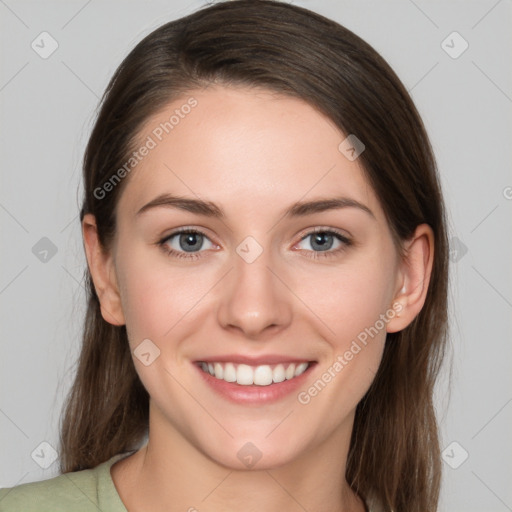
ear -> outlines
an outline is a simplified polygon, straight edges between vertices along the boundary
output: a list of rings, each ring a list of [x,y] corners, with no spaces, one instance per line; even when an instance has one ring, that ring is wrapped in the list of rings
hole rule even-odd
[[[118,326],[125,324],[124,316],[122,310],[121,301],[114,268],[112,254],[104,249],[99,240],[96,222],[94,215],[90,214],[85,214],[82,223],[82,230],[85,250],[90,273],[100,302],[102,316],[106,322]]]
[[[387,332],[391,333],[402,330],[409,325],[420,312],[425,302],[432,270],[434,254],[434,236],[431,227],[426,224],[420,224],[413,235],[404,245],[404,255],[400,265],[398,276],[397,287],[393,301],[393,309],[396,313],[395,317],[390,320],[387,325]]]

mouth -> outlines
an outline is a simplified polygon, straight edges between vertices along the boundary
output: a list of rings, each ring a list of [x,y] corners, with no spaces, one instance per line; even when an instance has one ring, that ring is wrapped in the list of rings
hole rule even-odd
[[[207,386],[219,396],[233,403],[249,406],[260,406],[276,402],[298,391],[305,383],[317,362],[305,360],[294,360],[290,358],[276,357],[259,358],[258,360],[239,356],[227,357],[221,357],[217,360],[213,359],[196,361],[194,365]]]
[[[267,386],[295,379],[307,371],[314,362],[294,362],[274,364],[266,364],[254,366],[249,364],[226,362],[213,362],[199,361],[197,364],[203,372],[210,375],[219,380],[222,380],[228,383],[235,383],[241,386]]]

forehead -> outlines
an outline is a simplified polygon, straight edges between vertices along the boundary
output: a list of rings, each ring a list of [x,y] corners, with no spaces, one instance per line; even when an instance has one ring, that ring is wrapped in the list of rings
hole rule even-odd
[[[164,192],[206,198],[222,205],[229,214],[253,209],[260,210],[263,200],[269,209],[281,210],[283,205],[320,196],[346,195],[366,204],[379,214],[378,202],[357,160],[351,161],[339,150],[339,145],[346,137],[330,119],[302,100],[264,90],[215,86],[201,90],[193,90],[172,102],[149,119],[140,131],[136,148],[144,146],[151,147],[132,169],[118,207],[129,210],[132,214],[146,202]]]

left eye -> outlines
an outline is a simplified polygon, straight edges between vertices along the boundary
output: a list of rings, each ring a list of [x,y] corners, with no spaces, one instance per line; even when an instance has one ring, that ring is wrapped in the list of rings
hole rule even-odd
[[[317,231],[307,235],[299,242],[298,246],[306,241],[306,247],[298,247],[303,249],[318,252],[324,252],[333,249],[335,250],[348,243],[348,239],[335,232],[325,231]]]
[[[212,242],[202,233],[195,231],[184,231],[173,234],[165,240],[165,245],[169,246],[173,250],[179,252],[188,252],[188,253],[200,251],[202,249],[209,249],[213,247]]]

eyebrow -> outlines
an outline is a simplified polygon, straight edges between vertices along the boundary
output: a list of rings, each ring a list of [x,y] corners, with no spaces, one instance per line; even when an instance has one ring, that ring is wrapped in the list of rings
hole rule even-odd
[[[156,197],[137,211],[136,216],[139,216],[148,211],[159,207],[174,208],[200,215],[214,218],[225,219],[225,214],[223,210],[213,202],[196,199],[177,196],[165,193]],[[333,197],[304,202],[296,202],[282,212],[282,217],[300,217],[335,209],[348,208],[356,208],[366,213],[375,219],[375,215],[367,206],[356,200],[344,197]]]

